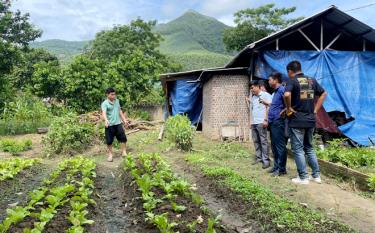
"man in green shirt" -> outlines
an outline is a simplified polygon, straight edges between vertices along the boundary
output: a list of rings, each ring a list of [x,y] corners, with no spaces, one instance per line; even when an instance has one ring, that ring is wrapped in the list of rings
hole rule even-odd
[[[112,146],[115,136],[121,145],[122,156],[127,156],[126,148],[126,144],[127,140],[124,129],[122,125],[122,121],[125,124],[129,124],[124,114],[121,109],[119,101],[116,97],[116,91],[112,88],[107,88],[106,93],[107,99],[101,104],[102,116],[105,122],[105,134],[106,142],[108,150],[108,161],[111,162],[113,161],[113,148]]]

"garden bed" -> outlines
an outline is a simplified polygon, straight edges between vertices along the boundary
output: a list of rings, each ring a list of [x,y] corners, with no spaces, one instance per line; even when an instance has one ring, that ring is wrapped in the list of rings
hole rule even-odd
[[[58,167],[48,178],[44,179],[42,185],[32,191],[28,195],[28,202],[21,205],[16,204],[15,206],[6,210],[8,216],[0,223],[0,232],[21,232],[25,233],[34,232],[83,232],[84,225],[93,223],[88,218],[88,213],[87,209],[89,205],[96,204],[90,197],[93,189],[93,179],[95,176],[95,165],[94,161],[80,157],[76,157],[71,159],[67,159],[61,162]]]
[[[225,229],[215,217],[211,216],[210,212],[202,206],[203,202],[201,197],[191,190],[194,189],[185,181],[176,177],[171,171],[158,154],[141,154],[139,159],[135,159],[128,157],[125,163],[125,169],[131,176],[137,186],[137,192],[143,203],[142,207],[144,212],[143,217],[144,221],[152,224],[162,232],[206,232],[210,233],[217,232],[235,232],[229,229]]]

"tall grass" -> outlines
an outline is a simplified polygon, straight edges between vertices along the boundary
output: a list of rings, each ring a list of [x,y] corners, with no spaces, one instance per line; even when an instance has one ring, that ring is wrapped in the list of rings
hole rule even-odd
[[[39,99],[28,94],[23,94],[16,97],[14,101],[9,102],[5,103],[4,109],[0,115],[0,135],[10,135],[31,133],[35,133],[37,130],[37,128],[49,126],[53,116],[46,105]]]

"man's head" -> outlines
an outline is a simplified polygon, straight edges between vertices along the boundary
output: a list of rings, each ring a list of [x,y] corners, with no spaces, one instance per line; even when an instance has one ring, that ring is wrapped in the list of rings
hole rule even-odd
[[[282,83],[282,77],[281,73],[275,72],[277,73],[274,73],[270,75],[268,80],[269,84],[272,88],[275,88]]]
[[[301,63],[300,62],[295,60],[295,61],[290,62],[287,66],[287,68],[286,66],[287,72],[289,77],[292,78],[297,74],[302,72],[301,65]]]
[[[262,91],[268,91],[266,89],[266,85],[264,81],[263,80],[259,80],[259,82],[258,80],[259,86],[261,90]]]
[[[106,95],[108,99],[112,101],[116,99],[116,93],[114,89],[115,88],[109,87],[111,88],[107,88],[106,91]]]
[[[253,95],[259,95],[261,91],[260,84],[259,86],[259,81],[253,81],[251,84],[250,89]]]

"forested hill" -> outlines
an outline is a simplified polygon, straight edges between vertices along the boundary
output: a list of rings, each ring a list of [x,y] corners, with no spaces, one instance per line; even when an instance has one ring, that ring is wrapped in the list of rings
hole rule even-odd
[[[198,69],[205,68],[223,66],[230,60],[231,56],[226,53],[222,38],[224,30],[230,27],[213,18],[203,15],[195,11],[190,10],[176,19],[164,24],[160,24],[155,27],[154,31],[162,35],[163,39],[160,48],[161,51],[182,64],[184,70]],[[34,42],[31,46],[35,48],[44,48],[56,55],[61,60],[65,63],[69,61],[74,56],[83,52],[85,47],[89,44],[89,41],[75,41],[53,40],[48,40],[40,42]]]

